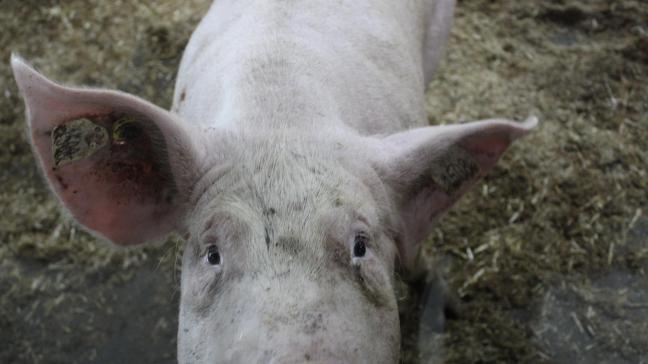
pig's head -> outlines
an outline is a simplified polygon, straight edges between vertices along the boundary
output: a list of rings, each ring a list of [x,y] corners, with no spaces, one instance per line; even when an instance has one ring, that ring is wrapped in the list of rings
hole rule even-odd
[[[362,136],[349,132],[288,133],[277,131],[237,132],[201,128],[134,96],[114,91],[62,87],[46,79],[15,56],[11,63],[25,101],[31,141],[47,181],[67,211],[89,231],[118,245],[133,245],[162,239],[174,230],[186,237],[182,272],[178,354],[180,363],[246,363],[354,362],[397,363],[401,338],[393,277],[397,261],[404,268],[411,267],[421,242],[426,238],[434,221],[492,167],[512,141],[534,127],[534,119],[522,124],[498,120],[411,130],[388,136]]]

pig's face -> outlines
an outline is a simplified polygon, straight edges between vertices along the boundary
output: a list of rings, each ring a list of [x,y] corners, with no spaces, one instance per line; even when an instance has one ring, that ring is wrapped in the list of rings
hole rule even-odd
[[[179,360],[184,363],[397,362],[399,353],[399,329],[393,278],[396,255],[403,268],[411,267],[421,242],[428,236],[433,222],[491,169],[513,140],[529,132],[537,122],[533,118],[522,124],[499,120],[413,129],[387,136],[363,136],[341,127],[314,131],[265,130],[249,131],[202,130],[139,98],[114,91],[63,87],[46,79],[16,57],[11,58],[18,86],[25,98],[31,142],[49,186],[69,213],[87,230],[118,245],[131,245],[161,239],[173,231],[188,235],[183,264],[179,341]]]
[[[237,163],[206,177],[204,190],[196,196],[195,209],[188,220],[189,237],[185,248],[182,271],[182,289],[179,334],[179,362],[184,363],[300,363],[305,362],[342,363],[364,362],[393,363],[397,361],[399,350],[399,321],[393,282],[395,254],[393,217],[389,215],[386,192],[377,176],[360,161],[310,150],[306,142],[291,150],[269,142],[249,140],[245,143],[231,143],[260,153],[250,155],[243,150],[235,151]]]

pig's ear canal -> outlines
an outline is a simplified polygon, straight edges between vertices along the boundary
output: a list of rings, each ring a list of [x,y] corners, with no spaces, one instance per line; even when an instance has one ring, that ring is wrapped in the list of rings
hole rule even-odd
[[[13,56],[12,66],[17,83],[26,103],[26,111],[32,144],[50,186],[62,203],[77,220],[91,231],[120,245],[131,245],[162,238],[176,227],[183,217],[186,201],[198,171],[195,138],[186,124],[178,122],[172,114],[143,100],[124,93],[104,90],[69,88],[53,83],[35,71],[20,59]]]
[[[433,126],[409,130],[383,138],[384,156],[377,164],[384,181],[394,191],[402,223],[402,232],[399,250],[401,262],[406,268],[412,268],[421,243],[431,232],[435,221],[492,168],[500,157],[514,140],[526,134],[537,125],[537,118],[531,117],[523,123],[517,123],[505,120],[487,120],[463,124],[443,126]]]

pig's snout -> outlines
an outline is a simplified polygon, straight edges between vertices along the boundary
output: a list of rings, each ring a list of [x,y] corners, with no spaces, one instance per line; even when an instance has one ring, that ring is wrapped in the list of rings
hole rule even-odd
[[[293,329],[301,325],[295,324],[282,329],[278,327],[256,327],[255,333],[247,330],[240,331],[237,340],[225,351],[224,356],[227,362],[236,363],[291,364],[305,363],[318,364],[336,364],[357,362],[357,357],[348,346],[350,340],[339,341],[344,335],[325,335],[332,334],[325,329],[319,334],[312,335]],[[270,339],[265,333],[274,332]],[[247,325],[246,329],[252,329],[254,325]]]
[[[258,347],[254,348],[245,346],[240,346],[234,349],[228,350],[225,354],[225,362],[232,363],[250,363],[275,364],[300,364],[304,363],[315,364],[335,364],[352,363],[357,362],[357,358],[344,356],[344,358],[334,354],[332,350],[326,350],[331,348],[321,348],[311,345],[305,345],[289,344],[285,346],[281,345],[269,345],[264,348]]]
[[[338,358],[317,358],[313,359],[309,354],[302,354],[300,355],[292,355],[279,358],[273,360],[268,364],[300,364],[304,363],[315,364],[343,364],[347,362]]]

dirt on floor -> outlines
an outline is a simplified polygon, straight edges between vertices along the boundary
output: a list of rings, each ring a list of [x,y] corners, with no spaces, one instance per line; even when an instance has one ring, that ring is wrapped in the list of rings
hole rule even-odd
[[[427,94],[430,123],[450,123],[500,116],[520,119],[535,113],[543,123],[531,136],[514,145],[488,177],[441,220],[424,250],[436,259],[458,301],[458,315],[433,333],[413,323],[405,327],[403,359],[407,363],[648,363],[648,88],[648,3],[644,0],[551,0],[539,2],[508,0],[459,0],[455,26],[445,60]],[[177,237],[157,246],[116,251],[80,230],[60,210],[39,174],[26,137],[23,105],[9,68],[9,51],[16,51],[51,78],[67,83],[115,88],[132,93],[169,108],[176,69],[189,35],[210,3],[206,0],[116,1],[83,0],[0,0],[0,145],[0,363],[174,363],[181,242]]]

